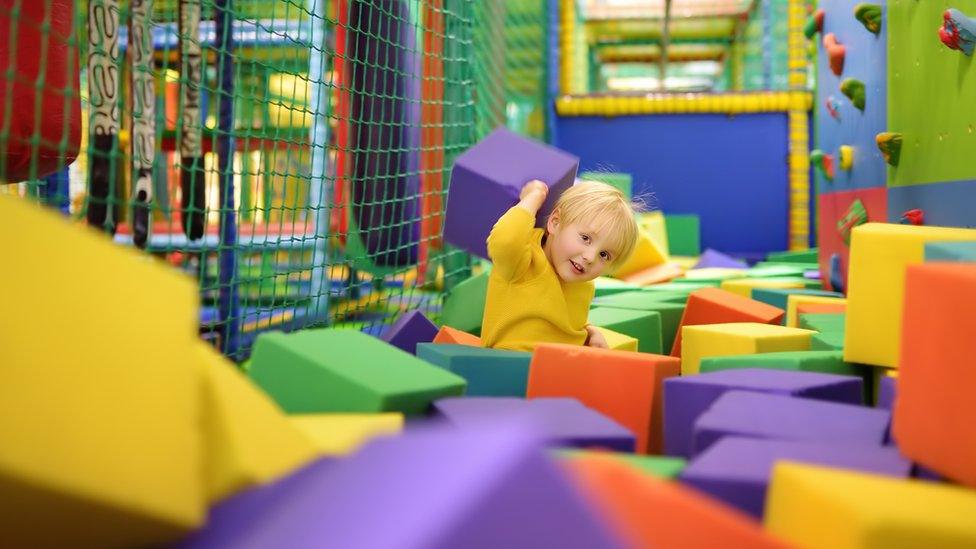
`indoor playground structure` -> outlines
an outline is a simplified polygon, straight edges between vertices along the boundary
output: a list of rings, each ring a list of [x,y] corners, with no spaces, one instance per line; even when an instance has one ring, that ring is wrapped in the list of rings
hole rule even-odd
[[[976,0],[4,0],[0,5],[0,236],[5,254],[0,278],[0,547],[620,547],[975,547],[976,538],[976,165],[969,160],[976,149]],[[639,205],[637,249],[608,276],[596,278],[587,323],[603,335],[608,348],[539,342],[530,353],[484,347],[481,331],[492,265],[485,238],[534,178],[550,187],[535,224],[542,228],[560,193],[582,180],[602,180]]]

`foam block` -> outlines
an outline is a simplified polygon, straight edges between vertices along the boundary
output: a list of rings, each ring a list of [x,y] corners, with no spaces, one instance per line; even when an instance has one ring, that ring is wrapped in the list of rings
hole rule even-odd
[[[746,269],[748,265],[744,261],[737,259],[713,249],[709,248],[701,255],[698,262],[693,269],[712,268]]]
[[[790,263],[816,263],[818,259],[818,248],[812,248],[807,250],[791,251],[786,251],[772,252],[767,255],[767,260],[770,261]]]
[[[685,279],[697,281],[708,281],[716,284],[728,279],[745,277],[746,268],[730,267],[699,267],[697,266],[685,272]]]
[[[168,543],[200,523],[205,516],[204,443],[201,426],[203,377],[196,353],[199,292],[193,281],[166,265],[133,250],[114,245],[105,235],[78,225],[29,200],[0,194],[0,241],[5,254],[0,274],[0,300],[6,313],[0,316],[0,446],[0,490],[4,508],[0,516],[0,545],[15,547],[60,546],[143,546]]]
[[[961,241],[959,242],[931,242],[926,244],[924,250],[924,260],[927,262],[976,262],[976,242]]]
[[[822,290],[796,289],[757,288],[753,292],[752,299],[756,300],[781,309],[785,311],[787,307],[787,300],[789,295],[806,295],[828,297],[844,297],[841,293]]]
[[[204,419],[206,436],[206,474],[208,501],[215,502],[246,488],[273,480],[309,462],[318,455],[315,445],[302,431],[294,426],[271,399],[238,371],[234,365],[208,345],[201,342],[197,346],[198,360],[205,375]]]
[[[679,476],[682,482],[746,512],[761,520],[763,516],[765,499],[774,463],[785,460],[854,470],[900,478],[908,478],[912,464],[893,447],[834,444],[825,444],[817,442],[754,439],[730,436],[720,440],[689,463]]]
[[[488,271],[467,279],[458,284],[450,290],[445,298],[441,313],[441,323],[474,335],[480,335],[480,331],[484,312],[489,276]]]
[[[681,367],[682,375],[690,375],[699,373],[701,359],[708,356],[721,356],[789,351],[805,351],[810,349],[810,342],[813,331],[770,324],[750,323],[731,323],[690,326],[682,327],[682,337],[685,343],[681,354]]]
[[[618,294],[594,301],[594,305],[625,309],[630,309],[656,312],[660,315],[661,324],[662,351],[672,349],[685,307],[684,302],[687,298],[687,294],[675,292],[637,291]]]
[[[637,220],[640,227],[651,236],[652,239],[665,256],[669,255],[669,251],[665,216],[661,210],[655,210],[654,211],[644,212],[637,214]]]
[[[846,310],[846,298],[800,295],[794,294],[787,297],[787,303],[786,326],[794,327],[798,327],[798,318],[797,307],[801,304],[821,304],[844,305]]]
[[[679,362],[676,358],[644,353],[632,353],[566,345],[542,344],[535,349],[530,369],[527,394],[530,398],[547,397],[569,397],[578,399],[585,405],[606,415],[634,432],[637,437],[637,453],[659,453],[662,446],[662,405],[661,392],[664,379],[678,374]]]
[[[815,441],[834,444],[850,443],[877,447],[884,443],[891,415],[887,411],[842,403],[749,391],[728,391],[716,400],[709,409],[696,420],[694,430],[694,453],[699,454],[721,438],[732,435],[754,438]]]
[[[855,228],[852,233],[851,251],[848,284],[847,329],[844,347],[845,361],[897,368],[902,332],[902,317],[905,281],[905,269],[908,265],[921,263],[924,258],[924,247],[927,242],[976,240],[976,230],[938,227],[875,223],[868,223]]]
[[[383,335],[382,339],[388,343],[409,353],[415,354],[417,343],[430,342],[437,336],[438,328],[419,310],[412,310],[402,315]]]
[[[600,306],[589,310],[588,323],[597,327],[606,328],[637,339],[639,352],[659,354],[662,350],[662,329],[661,316],[658,312],[627,309]]]
[[[684,269],[676,263],[672,262],[665,263],[634,272],[622,278],[627,282],[640,286],[644,286],[667,282],[672,280],[684,274]]]
[[[746,276],[750,278],[774,278],[797,277],[802,277],[805,271],[810,269],[799,263],[788,264],[779,264],[767,263],[762,265],[756,265],[750,268],[746,272]],[[813,269],[817,269],[814,263]]]
[[[628,351],[633,352],[638,352],[638,341],[636,338],[622,334],[606,328],[597,327],[597,329],[603,336],[607,343],[608,348],[612,350]]]
[[[540,440],[523,425],[504,423],[467,429],[449,427],[416,429],[405,435],[374,440],[353,456],[307,469],[277,486],[277,492],[261,494],[215,516],[206,533],[185,547],[302,547],[317,546],[352,547],[413,547],[450,548],[531,547],[541,543],[555,547],[622,547],[619,541],[594,514],[560,468],[540,450]]]
[[[640,286],[614,278],[603,276],[594,280],[595,296],[597,298],[623,292],[637,290]]]
[[[810,350],[815,351],[844,351],[844,346],[845,336],[843,332],[824,332],[815,334],[811,339],[810,346]]]
[[[692,292],[689,296],[685,310],[671,352],[671,356],[681,356],[682,335],[681,328],[687,326],[739,322],[756,322],[769,324],[780,323],[785,311],[717,288],[703,288]]]
[[[894,437],[907,456],[946,477],[976,489],[976,402],[973,391],[976,386],[976,370],[973,363],[973,335],[976,330],[976,320],[972,315],[976,302],[976,265],[964,263],[933,263],[909,267],[907,272],[901,359],[898,372],[898,397],[895,401],[893,431]]]
[[[660,247],[646,231],[640,229],[637,243],[631,256],[620,265],[616,269],[613,274],[618,278],[625,278],[629,275],[659,265],[664,264],[668,259],[667,253]]]
[[[801,303],[796,304],[796,312],[799,318],[806,314],[841,313],[846,313],[846,303]]]
[[[666,214],[665,218],[669,251],[672,255],[683,256],[697,256],[701,253],[700,242],[700,221],[697,215]]]
[[[801,328],[809,329],[824,333],[839,333],[843,334],[846,328],[846,314],[832,313],[808,313],[800,316],[799,323]]]
[[[610,457],[597,455],[569,461],[566,465],[580,488],[603,512],[612,527],[627,541],[629,547],[718,547],[742,549],[753,548],[786,548],[785,544],[764,532],[753,519],[737,510],[680,484],[646,475]]]
[[[553,452],[557,458],[566,460],[583,459],[593,456],[606,456],[631,467],[637,471],[660,478],[676,478],[686,464],[686,460],[680,458],[665,456],[642,455],[629,453],[579,449],[558,449]]]
[[[613,172],[588,171],[579,173],[578,178],[582,180],[603,182],[616,188],[622,192],[626,197],[628,201],[632,199],[632,177],[629,173]]]
[[[754,369],[737,369],[698,375],[668,378],[664,383],[664,428],[665,454],[688,458],[694,454],[694,426],[699,417],[706,411],[724,394],[730,391],[750,391],[802,397],[854,404],[863,403],[863,380],[857,377],[805,372],[794,372]]]
[[[832,351],[795,351],[791,352],[777,352],[741,355],[704,357],[700,363],[700,372],[705,373],[734,369],[753,368],[821,373],[862,377],[865,373],[865,367],[861,365],[851,364],[844,361],[842,352]]]
[[[289,416],[290,422],[311,440],[321,455],[330,456],[340,456],[350,454],[372,438],[400,433],[404,424],[404,415],[399,413],[379,413],[375,414],[300,414]]]
[[[632,453],[635,443],[634,433],[609,418],[571,398],[539,398],[533,399],[494,397],[443,398],[433,404],[437,415],[457,427],[466,428],[501,419],[532,424],[541,434],[548,445],[560,447],[601,448]]]
[[[774,466],[766,508],[765,523],[767,530],[793,543],[807,547],[828,547],[840,549],[898,547],[976,547],[976,524],[971,518],[976,515],[976,493],[955,487],[926,482],[894,479],[880,476],[802,464],[783,462]]]
[[[800,288],[804,288],[804,283],[793,280],[785,280],[773,278],[739,278],[722,281],[720,285],[721,289],[740,295],[747,298],[752,298],[752,293],[755,288],[776,288],[781,289]]]
[[[444,325],[438,332],[432,343],[443,344],[459,344],[477,347],[481,347],[482,343],[479,337],[473,335],[446,325]]]
[[[466,345],[425,343],[418,346],[417,357],[464,378],[467,383],[466,396],[510,396],[525,397],[529,365],[531,360],[532,353],[474,347]]]
[[[465,387],[464,379],[415,357],[377,339],[357,331],[332,329],[317,329],[291,333],[269,332],[259,336],[253,349],[249,376],[261,387],[288,413],[359,412],[401,412],[409,415],[423,413],[431,402],[437,398],[463,394]]]
[[[537,226],[542,227],[558,197],[574,184],[579,162],[577,157],[500,127],[456,158],[452,171],[445,216],[444,239],[451,244],[483,258],[488,259],[486,240],[493,226],[504,213],[518,202],[519,193],[524,184],[537,178],[549,186],[548,196],[537,217]]]
[[[877,408],[889,410],[893,410],[896,395],[897,385],[897,379],[889,376],[880,376],[878,382],[876,405]]]

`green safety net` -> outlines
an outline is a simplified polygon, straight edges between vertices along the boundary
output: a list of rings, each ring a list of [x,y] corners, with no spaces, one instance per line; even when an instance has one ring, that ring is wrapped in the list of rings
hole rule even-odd
[[[13,0],[0,7],[3,121],[0,132],[0,192],[42,201],[80,223],[98,227],[121,246],[135,246],[198,279],[201,298],[200,333],[234,359],[243,360],[260,332],[333,325],[378,333],[406,309],[421,309],[436,321],[444,293],[480,266],[442,241],[441,230],[453,159],[499,124],[541,139],[546,135],[548,0]]]

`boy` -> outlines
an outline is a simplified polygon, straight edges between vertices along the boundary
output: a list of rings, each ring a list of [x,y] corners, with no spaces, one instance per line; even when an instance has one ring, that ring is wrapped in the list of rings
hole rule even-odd
[[[620,191],[607,184],[584,180],[564,192],[557,202],[544,229],[534,228],[537,213],[548,193],[548,186],[535,179],[522,187],[519,203],[507,211],[494,226],[487,240],[488,253],[494,264],[489,279],[481,337],[485,347],[530,351],[539,343],[563,343],[607,348],[606,340],[597,329],[587,324],[588,309],[594,294],[593,280],[625,261],[636,246],[638,231],[632,207]]]

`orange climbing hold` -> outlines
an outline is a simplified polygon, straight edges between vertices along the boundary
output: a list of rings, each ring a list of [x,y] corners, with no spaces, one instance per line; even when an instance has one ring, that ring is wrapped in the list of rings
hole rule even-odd
[[[846,52],[846,47],[838,42],[836,36],[832,33],[827,33],[823,38],[822,42],[828,56],[830,69],[836,76],[840,76],[843,70]]]

